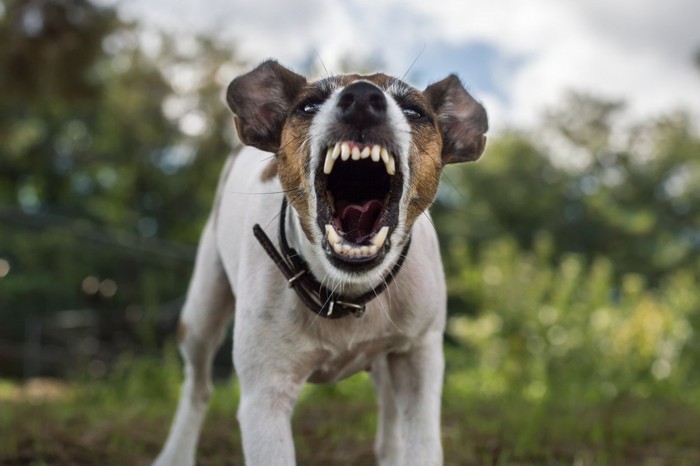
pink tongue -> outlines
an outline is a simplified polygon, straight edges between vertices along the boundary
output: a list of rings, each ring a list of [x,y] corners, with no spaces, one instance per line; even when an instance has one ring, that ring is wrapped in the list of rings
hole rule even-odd
[[[355,243],[359,243],[365,240],[371,233],[376,220],[383,206],[383,202],[373,199],[361,204],[352,204],[348,205],[341,210],[339,217],[342,223],[343,229],[347,240]]]

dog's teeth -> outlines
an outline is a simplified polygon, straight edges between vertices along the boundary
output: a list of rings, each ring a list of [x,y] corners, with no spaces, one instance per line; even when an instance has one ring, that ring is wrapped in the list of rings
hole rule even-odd
[[[358,147],[356,145],[352,150],[351,152],[352,160],[356,161],[360,159],[361,153]]]
[[[394,175],[396,171],[395,165],[395,161],[394,157],[390,154],[387,154],[387,159],[385,162],[386,169],[388,174],[390,175]]]
[[[371,155],[373,159],[380,156],[381,147],[378,145],[374,145],[371,149]],[[365,155],[367,156],[363,155],[363,158],[365,158],[369,156],[370,154]]]
[[[373,255],[377,254],[379,248],[375,245],[371,245],[366,247],[368,250],[367,256],[368,255]]]
[[[351,246],[347,244],[343,244],[341,247],[342,252],[346,254],[348,254],[352,249],[352,247]]]
[[[380,153],[381,159],[385,161],[385,164],[389,157],[389,155],[388,151],[386,148],[382,148]]]
[[[332,157],[333,149],[329,148],[326,155],[324,165],[324,169],[323,167],[324,174],[329,175],[332,171],[335,162],[335,158]]]
[[[336,143],[333,149],[332,156],[332,157],[335,161],[340,155],[341,151],[341,143]]]
[[[389,228],[388,226],[384,226],[379,230],[371,240],[371,242],[377,249],[383,246],[388,234]]]
[[[328,224],[326,226],[325,224],[326,235],[328,239],[329,244],[331,244],[335,249],[335,245],[339,244],[341,242],[341,238],[340,237],[335,230],[335,229],[332,225]]]
[[[389,158],[390,156],[387,150],[386,149],[382,149],[380,152],[380,154],[382,161],[386,164],[388,164]]]
[[[362,255],[368,256],[370,254],[368,246],[362,246],[360,249]]]
[[[370,157],[371,149],[369,146],[365,146],[362,151],[361,153],[361,157],[363,158],[367,158],[369,155]]]
[[[372,150],[371,153],[371,157],[374,162],[379,162],[381,158],[381,151],[382,151],[386,150],[382,148],[380,151],[376,151]]]
[[[341,254],[342,252],[342,247],[340,243],[336,243],[332,245],[332,246],[334,250],[337,254]]]
[[[343,161],[347,161],[349,159],[351,152],[349,145],[346,143],[342,143],[341,146],[341,158]]]

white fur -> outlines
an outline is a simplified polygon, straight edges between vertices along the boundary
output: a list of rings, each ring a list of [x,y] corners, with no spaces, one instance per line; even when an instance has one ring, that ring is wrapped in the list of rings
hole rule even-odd
[[[318,277],[327,277],[334,282],[341,283],[347,292],[358,294],[366,290],[368,281],[375,283],[381,280],[398,258],[401,252],[406,232],[406,216],[408,200],[406,194],[409,188],[410,176],[404,176],[401,200],[402,204],[397,224],[390,236],[390,244],[397,245],[386,254],[377,268],[361,276],[337,269],[324,259],[325,254],[319,246],[324,233],[314,221],[313,225],[313,243],[300,241],[300,251],[305,258],[310,259],[311,271]],[[339,96],[345,87],[337,87],[325,101],[314,118],[310,131],[309,143],[310,159],[308,178],[309,187],[314,185],[314,177],[320,163],[325,160],[324,140],[327,129],[333,122]],[[389,92],[382,90],[387,102],[387,110],[388,126],[393,127],[399,149],[398,160],[402,173],[409,174],[410,139],[411,129],[401,109]],[[316,198],[312,197],[310,205],[311,212],[316,212]],[[376,86],[373,82],[357,79],[353,84],[361,81]]]
[[[277,216],[282,198],[279,180],[261,182],[261,174],[271,154],[247,147],[226,165],[213,211],[201,237],[198,256],[181,319],[185,331],[180,347],[185,363],[185,380],[175,419],[155,466],[193,466],[197,442],[211,389],[209,367],[235,305],[236,310],[233,357],[240,384],[241,398],[238,413],[246,462],[249,466],[288,466],[296,464],[290,419],[299,391],[307,380],[334,382],[370,367],[381,410],[375,450],[381,466],[434,466],[443,464],[440,436],[440,401],[444,367],[442,344],[446,305],[445,284],[436,235],[427,214],[419,217],[412,229],[412,243],[402,270],[385,292],[368,304],[365,316],[329,320],[313,315],[287,285],[285,278],[255,239],[251,228],[258,222],[272,239],[277,238]],[[317,241],[310,242],[302,232],[296,212],[290,208],[288,235],[293,246],[302,252],[320,281],[331,288],[369,289],[377,285],[392,266],[400,248],[395,247],[380,269],[347,283],[348,273],[333,273]],[[408,174],[408,141],[401,157],[403,174]],[[394,103],[389,105],[391,118],[396,118]],[[405,207],[400,227],[405,229]]]

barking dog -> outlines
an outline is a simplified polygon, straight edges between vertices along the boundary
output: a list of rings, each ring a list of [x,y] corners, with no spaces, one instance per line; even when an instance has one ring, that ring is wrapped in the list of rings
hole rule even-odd
[[[446,164],[477,160],[484,150],[487,120],[484,108],[471,97],[454,74],[420,91],[400,80],[383,74],[336,76],[312,82],[271,60],[233,81],[226,92],[240,139],[247,147],[229,159],[223,171],[213,210],[204,230],[177,335],[187,374],[175,418],[156,466],[193,465],[198,437],[211,391],[210,364],[235,309],[233,358],[240,384],[241,396],[238,414],[246,463],[250,466],[294,465],[295,454],[289,417],[304,382],[334,382],[368,369],[377,390],[380,412],[375,451],[380,465],[441,465],[443,460],[440,433],[440,403],[444,365],[442,343],[446,314],[445,284],[436,235],[426,210],[435,198],[442,168]]]

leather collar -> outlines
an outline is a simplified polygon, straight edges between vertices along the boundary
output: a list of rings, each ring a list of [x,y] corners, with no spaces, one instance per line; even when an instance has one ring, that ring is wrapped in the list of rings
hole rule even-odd
[[[277,250],[272,242],[259,225],[255,224],[253,228],[254,235],[268,255],[279,268],[291,286],[310,311],[319,316],[331,319],[338,319],[351,314],[359,318],[364,314],[367,303],[382,293],[393,280],[400,270],[407,254],[411,242],[410,237],[400,254],[396,264],[380,284],[357,298],[347,298],[322,285],[312,274],[307,264],[296,250],[290,247],[287,241],[285,231],[287,203],[287,198],[283,197],[279,218],[279,245],[281,253]]]

